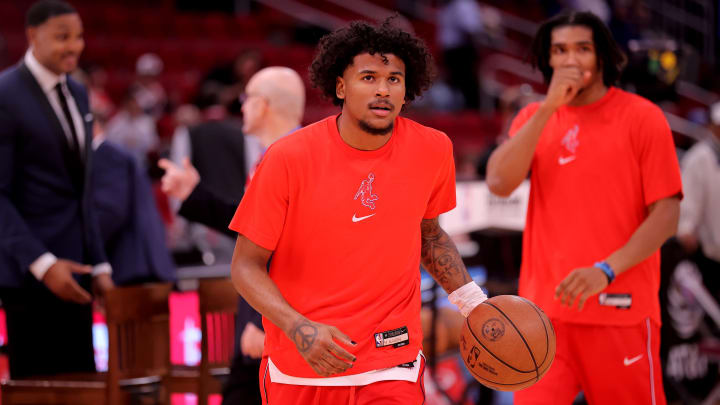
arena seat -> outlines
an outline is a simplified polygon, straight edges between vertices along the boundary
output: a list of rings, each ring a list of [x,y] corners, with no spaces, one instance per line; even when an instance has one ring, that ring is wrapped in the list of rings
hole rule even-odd
[[[222,388],[221,383],[229,374],[231,362],[234,356],[235,342],[235,317],[237,309],[238,294],[229,278],[200,279],[198,290],[202,334],[201,349],[202,353],[199,367],[191,367],[185,366],[173,367],[163,380],[165,401],[169,404],[171,394],[178,392],[195,392],[198,396],[198,405],[208,405],[208,395],[220,393]]]
[[[131,395],[150,395],[159,396],[159,384],[169,368],[169,311],[168,300],[172,285],[168,283],[116,288],[108,292],[106,299],[106,316],[108,328],[109,356],[107,373],[68,374],[2,381],[2,404],[29,405],[37,404],[52,405],[97,405],[101,404],[116,405],[127,403]]]

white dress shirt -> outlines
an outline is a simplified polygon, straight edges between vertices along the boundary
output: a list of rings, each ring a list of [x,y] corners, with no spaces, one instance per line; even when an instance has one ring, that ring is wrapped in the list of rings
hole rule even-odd
[[[689,234],[697,237],[705,256],[720,263],[720,140],[716,137],[712,137],[695,144],[684,156],[682,162],[682,175],[684,196],[680,206],[680,218],[678,226],[678,235]]]
[[[59,98],[55,89],[58,83],[61,83],[61,87],[67,101],[72,118],[76,133],[78,137],[76,141],[80,151],[84,151],[85,137],[85,131],[84,120],[72,95],[67,86],[67,74],[58,75],[50,71],[37,60],[30,49],[25,53],[24,62],[28,69],[33,75],[42,89],[56,114],[68,139],[72,143],[72,134],[65,115],[62,109]]]
[[[66,99],[71,115],[77,136],[76,142],[82,155],[85,143],[85,131],[84,120],[72,95],[67,86],[67,74],[58,75],[49,70],[38,61],[33,54],[31,47],[26,53],[24,57],[24,63],[44,92],[58,119],[68,140],[72,143],[71,139],[73,135],[61,106],[59,98],[55,88],[61,82],[61,88]],[[49,268],[57,262],[58,258],[50,252],[46,252],[29,265],[29,270],[38,280],[42,280]],[[112,272],[111,266],[107,263],[102,263],[95,266],[92,272],[93,276]]]

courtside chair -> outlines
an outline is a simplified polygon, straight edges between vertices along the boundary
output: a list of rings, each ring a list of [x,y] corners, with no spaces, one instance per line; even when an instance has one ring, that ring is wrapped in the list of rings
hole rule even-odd
[[[116,288],[108,292],[106,302],[106,317],[108,329],[108,372],[78,373],[2,381],[2,405],[114,405],[156,403],[160,397],[160,384],[169,367],[169,314],[168,299],[173,285],[169,283]]]
[[[221,394],[223,382],[227,379],[234,354],[235,342],[235,320],[237,309],[238,294],[229,278],[209,278],[199,280],[198,294],[202,336],[201,343],[201,359],[199,367],[173,367],[163,383],[165,390],[165,403],[170,404],[170,397],[173,393],[192,392],[198,396],[198,405],[208,405],[208,394]]]

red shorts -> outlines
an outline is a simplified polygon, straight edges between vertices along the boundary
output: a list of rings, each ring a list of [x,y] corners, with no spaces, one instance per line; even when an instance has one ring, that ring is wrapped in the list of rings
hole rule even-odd
[[[661,368],[659,355],[660,341],[660,327],[648,319],[635,326],[601,326],[573,324],[552,320],[557,336],[557,352],[554,362],[546,375],[535,385],[514,394],[514,405],[570,405],[582,389],[589,405],[602,404],[625,405],[665,405],[666,401],[663,389]]]
[[[260,388],[263,405],[373,405],[421,405],[425,402],[424,381],[424,360],[422,360],[419,377],[415,383],[404,381],[397,381],[393,380],[377,382],[362,386],[312,386],[272,383],[267,369],[267,357],[263,357],[260,367]]]

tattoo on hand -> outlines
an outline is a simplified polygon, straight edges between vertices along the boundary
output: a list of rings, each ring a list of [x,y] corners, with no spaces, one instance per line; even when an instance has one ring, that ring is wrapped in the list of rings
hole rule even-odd
[[[454,244],[447,234],[441,229],[436,219],[432,220],[423,220],[421,224],[421,256],[422,262],[427,271],[441,284],[446,291],[450,291],[463,285],[471,280],[460,257]]]
[[[309,350],[314,343],[318,333],[318,328],[306,320],[302,320],[294,326],[291,332],[292,339],[298,349],[301,353]]]

